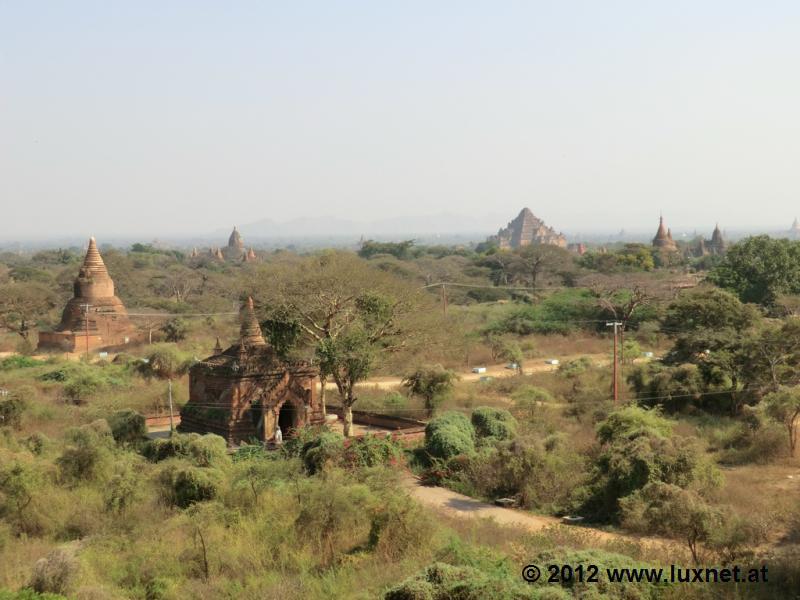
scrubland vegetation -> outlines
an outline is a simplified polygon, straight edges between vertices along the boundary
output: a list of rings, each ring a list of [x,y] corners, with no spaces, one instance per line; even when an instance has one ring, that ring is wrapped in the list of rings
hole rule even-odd
[[[800,399],[799,245],[753,237],[733,247],[724,258],[687,259],[654,255],[646,246],[628,245],[577,257],[556,248],[529,247],[519,252],[366,242],[359,252],[271,253],[255,264],[226,264],[140,245],[130,251],[102,250],[119,294],[131,312],[170,315],[134,317],[149,342],[103,359],[34,354],[35,330],[56,322],[82,256],[69,250],[0,256],[0,323],[5,354],[0,364],[0,479],[0,598],[381,598],[397,600],[460,598],[792,598],[800,588],[800,463],[797,448]],[[172,379],[176,407],[187,402],[186,367],[210,353],[218,336],[225,347],[237,334],[235,315],[193,316],[198,313],[231,313],[245,296],[253,295],[266,336],[282,356],[314,359],[330,384],[327,402],[426,420],[425,439],[407,448],[384,436],[349,438],[325,429],[306,429],[276,452],[246,445],[231,454],[216,436],[180,435],[148,440],[143,415],[166,415],[167,379]],[[731,587],[693,584],[524,584],[519,572],[526,563],[635,567],[639,565],[769,565],[770,584]],[[421,506],[409,492],[408,468],[426,481],[486,501],[510,497],[521,509],[545,517],[584,516],[581,526],[554,525],[535,531],[458,518]],[[607,320],[624,322],[620,403],[611,400],[611,341]],[[485,378],[470,377],[470,368],[496,365]],[[445,315],[440,282],[448,282]]]

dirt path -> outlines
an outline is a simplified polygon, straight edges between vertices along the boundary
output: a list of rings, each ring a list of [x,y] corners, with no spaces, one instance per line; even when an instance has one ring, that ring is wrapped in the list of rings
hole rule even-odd
[[[506,368],[506,363],[492,365],[486,365],[486,373],[474,373],[470,370],[465,369],[456,371],[461,381],[474,382],[479,381],[485,377],[501,378],[516,375],[516,370]],[[381,389],[392,389],[400,386],[402,381],[401,377],[372,377],[366,381],[356,385]],[[552,372],[558,369],[557,365],[546,364],[543,358],[525,362],[523,366],[525,375],[539,373]],[[594,365],[610,364],[609,357],[605,354],[573,355],[559,359],[563,362],[583,357],[590,359]],[[336,390],[335,383],[329,381],[326,385],[326,389]]]
[[[559,518],[538,515],[522,510],[498,507],[455,492],[446,488],[422,485],[416,477],[409,473],[405,473],[402,478],[402,484],[417,501],[432,509],[457,518],[472,519],[476,518],[491,519],[500,525],[517,528],[522,527],[530,531],[538,531],[556,526],[573,528],[590,535],[600,542],[616,542],[621,541],[639,543],[660,547],[665,550],[676,549],[674,542],[659,538],[646,538],[604,531],[596,528],[564,525]]]

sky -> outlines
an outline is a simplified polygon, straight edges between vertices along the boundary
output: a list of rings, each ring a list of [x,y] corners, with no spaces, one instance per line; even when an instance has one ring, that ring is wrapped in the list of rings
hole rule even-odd
[[[800,3],[720,1],[448,1],[360,2],[338,1],[89,1],[0,0],[0,238],[106,235],[185,236],[259,221],[333,216],[361,221],[444,213],[473,216],[506,215],[488,228],[500,228],[524,206],[564,232],[655,229],[660,212],[674,229],[786,228],[800,211]]]

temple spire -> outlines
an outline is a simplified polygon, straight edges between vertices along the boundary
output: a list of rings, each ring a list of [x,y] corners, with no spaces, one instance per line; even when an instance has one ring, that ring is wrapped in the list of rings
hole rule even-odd
[[[85,272],[88,275],[97,275],[101,274],[107,276],[108,274],[106,267],[97,247],[96,241],[94,237],[90,237],[88,247],[81,270]]]
[[[254,305],[252,297],[248,297],[247,301],[243,306],[241,312],[241,321],[240,340],[242,346],[262,346],[267,345],[255,314]]]

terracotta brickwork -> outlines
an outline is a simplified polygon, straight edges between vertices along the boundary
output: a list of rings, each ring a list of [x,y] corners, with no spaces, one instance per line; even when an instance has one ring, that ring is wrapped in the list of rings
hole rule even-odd
[[[324,415],[316,391],[317,368],[305,362],[283,362],[264,339],[254,311],[252,298],[242,307],[240,337],[234,345],[199,362],[190,369],[190,395],[188,403],[181,410],[180,432],[216,433],[232,444],[256,440],[265,441],[272,439],[275,433],[276,425],[280,425],[284,437],[292,435],[292,431],[309,424],[320,424],[324,422]]]
[[[543,221],[535,216],[528,208],[524,208],[515,219],[509,222],[507,226],[499,231],[497,235],[490,237],[489,240],[496,242],[501,249],[514,249],[530,245],[554,245],[565,249],[567,245],[566,237],[546,225]]]
[[[74,295],[65,306],[60,323],[52,332],[39,332],[39,350],[59,350],[69,352],[81,352],[87,348],[87,340],[89,350],[124,346],[138,338],[138,334],[130,321],[126,310],[122,302],[115,294],[114,283],[109,274],[98,250],[95,239],[91,237],[85,258],[74,284]]]

